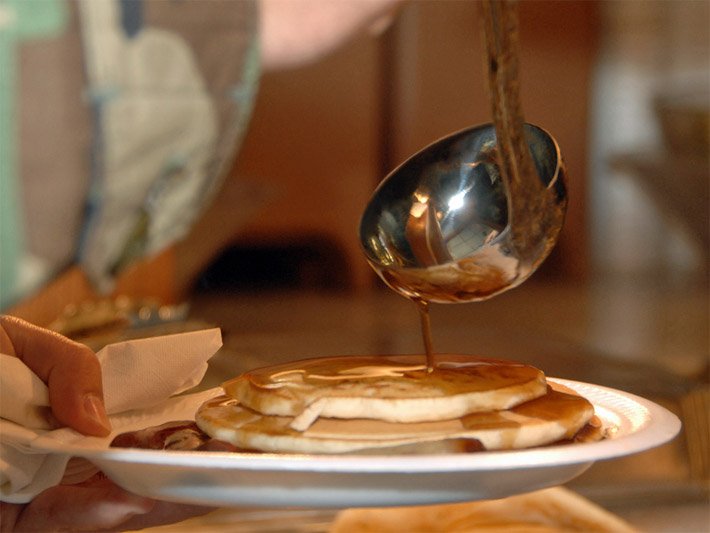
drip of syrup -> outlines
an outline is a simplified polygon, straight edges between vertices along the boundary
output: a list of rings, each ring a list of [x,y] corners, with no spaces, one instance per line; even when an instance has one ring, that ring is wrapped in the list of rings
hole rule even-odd
[[[414,300],[417,305],[419,312],[423,343],[424,344],[426,360],[426,368],[428,373],[433,372],[435,367],[434,355],[431,332],[431,327],[429,311],[429,302],[423,299]]]

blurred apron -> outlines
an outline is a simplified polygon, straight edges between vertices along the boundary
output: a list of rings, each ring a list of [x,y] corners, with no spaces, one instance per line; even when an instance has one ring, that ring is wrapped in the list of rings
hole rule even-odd
[[[14,134],[19,115],[26,118],[28,113],[3,114],[2,139],[2,174],[2,224],[0,266],[0,305],[4,307],[67,265],[43,258],[43,246],[22,240],[25,233],[40,235],[58,229],[41,222],[42,210],[49,214],[54,205],[22,211],[21,205],[43,205],[27,201],[27,196],[40,197],[42,180],[49,186],[61,186],[55,180],[84,180],[83,208],[68,263],[79,263],[100,292],[110,292],[115,277],[134,261],[156,253],[183,237],[217,190],[244,133],[251,111],[259,75],[256,30],[256,7],[254,1],[227,1],[59,0],[0,0],[0,26],[2,34],[3,109],[13,110],[28,94],[13,92],[18,83],[8,81],[4,71],[24,68],[17,60],[20,39],[50,39],[58,32],[75,32],[81,51],[81,94],[74,94],[70,105],[87,107],[85,124],[65,125],[67,135],[73,134],[72,127],[87,129],[80,156],[86,158],[84,175],[52,176],[52,171],[32,172],[31,157],[25,167],[17,163],[18,146],[12,141],[18,137],[29,142],[21,149],[32,152],[32,136]],[[31,33],[25,27],[25,20],[40,28]],[[4,35],[15,35],[13,42]],[[36,149],[41,157],[41,142]]]

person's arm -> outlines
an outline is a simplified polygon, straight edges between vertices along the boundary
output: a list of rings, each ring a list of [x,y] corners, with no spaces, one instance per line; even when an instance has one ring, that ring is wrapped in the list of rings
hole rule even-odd
[[[271,70],[296,67],[313,61],[334,50],[360,31],[390,17],[404,0],[260,0],[260,29],[262,66],[266,70]]]

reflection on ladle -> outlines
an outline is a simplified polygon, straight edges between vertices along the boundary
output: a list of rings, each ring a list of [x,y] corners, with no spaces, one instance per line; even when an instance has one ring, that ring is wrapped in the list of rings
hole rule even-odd
[[[490,0],[483,3],[491,94],[495,126],[489,124],[470,128],[450,135],[428,146],[401,164],[381,182],[364,211],[360,226],[360,239],[368,261],[388,286],[416,303],[419,309],[428,368],[434,368],[428,310],[430,302],[448,303],[477,301],[489,298],[518,285],[530,276],[548,255],[558,238],[567,204],[563,165],[557,143],[545,130],[523,122],[517,83],[517,15],[514,2]]]
[[[426,267],[448,262],[452,259],[445,246],[441,228],[436,215],[436,209],[429,202],[429,196],[418,196],[416,202],[412,204],[406,224],[405,235],[411,246],[413,254],[419,263]]]

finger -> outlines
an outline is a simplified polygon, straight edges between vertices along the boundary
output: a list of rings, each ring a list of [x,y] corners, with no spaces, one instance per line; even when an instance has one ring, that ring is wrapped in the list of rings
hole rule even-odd
[[[27,505],[17,520],[14,531],[92,531],[109,530],[114,531],[135,530],[165,524],[173,523],[204,514],[214,509],[208,507],[178,504],[153,500],[134,495],[120,488],[102,474],[98,474],[85,482],[77,485],[55,487],[47,490]]]
[[[5,532],[14,530],[15,524],[19,517],[24,507],[23,505],[0,502],[0,531]]]
[[[4,327],[0,327],[0,353],[14,356],[16,355],[14,347],[8,335]]]
[[[98,486],[57,486],[44,491],[25,507],[16,522],[14,531],[38,532],[61,531],[95,531],[120,529],[121,525],[135,516],[150,512],[156,504],[154,500],[134,495],[111,483],[106,483]]]
[[[192,505],[155,500],[149,512],[134,515],[120,525],[117,529],[121,531],[127,530],[131,531],[140,530],[165,524],[171,524],[189,519],[194,517],[201,516],[215,510],[217,508],[200,505]],[[100,487],[117,486],[102,472],[98,472],[94,476],[75,486],[92,487]]]
[[[54,417],[61,423],[88,435],[107,436],[110,432],[110,424],[104,408],[100,365],[94,353],[88,347],[48,330],[39,327],[14,317],[0,315],[0,325],[4,331],[14,353],[19,358],[48,385],[50,403]]]
[[[165,524],[170,524],[183,521],[187,519],[203,515],[214,510],[214,507],[191,505],[155,500],[151,500],[153,504],[149,512],[134,515],[124,522],[121,523],[116,529],[122,531],[127,530],[131,531],[140,530]],[[92,487],[116,487],[115,483],[108,478],[103,472],[99,472],[87,480],[75,486]]]
[[[180,504],[162,501],[156,501],[154,506],[149,513],[135,515],[125,522],[120,525],[120,530],[129,530],[127,531],[141,530],[166,524],[174,524],[192,518],[204,515],[215,510],[215,508],[203,506]]]

